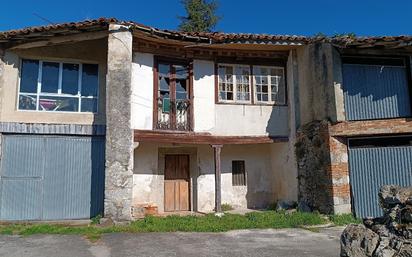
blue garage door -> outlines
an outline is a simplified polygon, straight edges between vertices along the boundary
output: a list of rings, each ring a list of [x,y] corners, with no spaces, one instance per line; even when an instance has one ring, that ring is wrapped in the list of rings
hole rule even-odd
[[[374,146],[370,145],[351,147],[349,149],[350,178],[352,193],[352,200],[353,206],[356,216],[361,218],[368,217],[377,217],[383,214],[379,205],[378,194],[379,190],[382,185],[389,185],[412,186],[412,146],[409,144],[412,144],[412,138],[408,138],[402,139],[405,144],[399,144],[395,138],[391,139],[387,139],[387,146]]]
[[[378,59],[374,60],[366,59],[375,64],[349,63],[344,63],[342,71],[343,75],[344,100],[346,117],[347,120],[365,120],[389,118],[404,117],[411,117],[411,107],[408,80],[408,75],[409,70],[402,59],[382,60]]]
[[[2,157],[0,173],[0,220],[45,220],[78,219],[89,218],[103,212],[104,186],[104,137],[98,137],[20,135],[4,135],[2,141]]]

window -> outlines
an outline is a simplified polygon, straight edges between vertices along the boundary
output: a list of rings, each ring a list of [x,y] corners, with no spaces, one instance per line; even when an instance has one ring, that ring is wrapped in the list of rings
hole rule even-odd
[[[219,84],[219,101],[225,102],[250,102],[250,67],[243,65],[231,65],[223,64],[218,66]]]
[[[284,73],[284,69],[280,67],[254,67],[254,81],[256,90],[255,97],[255,102],[266,103],[270,103],[282,105],[286,104],[285,90]]]
[[[246,184],[246,178],[245,165],[245,161],[243,160],[236,160],[232,161],[232,185],[235,186],[245,186]]]
[[[18,107],[19,110],[52,111],[57,112],[61,111],[68,112],[97,112],[98,98],[98,64],[66,63],[23,59],[21,66],[20,83]]]
[[[284,73],[284,67],[258,66],[240,65],[222,64],[218,64],[218,84],[219,102],[248,103],[255,103],[286,105],[286,91]],[[252,100],[251,94],[252,82],[253,81],[254,88],[254,95]],[[252,79],[251,73],[252,68],[254,74]]]
[[[154,117],[155,128],[159,129],[187,131],[191,129],[191,98],[190,79],[191,69],[189,64],[178,61],[157,59],[157,75],[155,87],[157,91],[157,96],[156,103],[154,107],[157,112],[157,116]]]

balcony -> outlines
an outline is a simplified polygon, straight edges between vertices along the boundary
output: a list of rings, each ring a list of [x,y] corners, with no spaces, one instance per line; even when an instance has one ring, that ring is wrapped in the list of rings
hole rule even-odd
[[[190,111],[191,101],[188,99],[171,100],[170,98],[159,97],[157,100],[157,121],[154,128],[161,130],[167,130],[188,131],[192,131],[191,118]]]

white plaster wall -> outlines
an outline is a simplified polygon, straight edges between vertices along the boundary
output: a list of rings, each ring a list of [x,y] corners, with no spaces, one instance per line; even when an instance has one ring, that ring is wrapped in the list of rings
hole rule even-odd
[[[216,125],[212,134],[221,135],[246,136],[274,135],[272,136],[288,136],[288,106],[249,105],[238,105],[216,104],[216,111],[215,115]]]
[[[214,66],[214,62],[210,61],[194,60],[193,66],[194,72],[194,81],[193,85],[194,93],[194,117],[195,123],[194,130],[197,132],[209,132],[215,135],[248,136],[271,135],[284,136],[288,136],[288,106],[252,105],[224,104],[215,104],[215,89]]]
[[[193,63],[194,76],[193,81],[194,131],[199,132],[207,132],[217,135],[246,136],[272,135],[275,136],[288,136],[288,106],[248,105],[222,104],[215,104],[215,94],[214,61],[194,60]],[[153,115],[153,55],[144,53],[135,52],[133,55],[132,72],[132,128],[137,129],[152,129]]]
[[[215,95],[214,72],[214,62],[198,60],[194,60],[193,65],[193,70],[194,76],[193,80],[194,110],[194,130],[197,132],[205,132],[212,131],[215,126]]]
[[[270,145],[255,145],[233,146],[227,145],[222,148],[221,162],[222,174],[222,203],[227,203],[236,208],[244,209],[245,208],[264,208],[276,201],[274,191],[274,176],[271,168],[270,153]],[[202,212],[209,212],[213,211],[215,198],[214,189],[214,169],[213,152],[210,146],[201,146],[198,148],[199,170],[199,175],[197,179],[198,189],[198,210]],[[232,160],[245,160],[247,179],[247,186],[232,186]]]
[[[298,189],[297,166],[295,155],[295,149],[294,145],[296,141],[296,126],[300,115],[295,112],[300,110],[295,107],[299,100],[295,98],[297,87],[299,86],[297,81],[298,73],[298,68],[297,55],[291,51],[288,59],[287,68],[289,72],[288,75],[288,99],[290,99],[289,104],[289,125],[290,129],[288,142],[273,144],[271,146],[271,163],[275,178],[275,197],[280,200],[284,200],[297,201],[298,197]]]
[[[277,171],[284,168],[285,161],[271,161],[272,147],[276,148],[281,146],[281,144],[266,145],[244,145],[240,146],[232,145],[225,145],[222,150],[222,203],[227,203],[237,208],[264,208],[277,200],[276,195],[277,187],[276,180],[279,179],[272,168],[273,164],[277,165]],[[135,150],[134,159],[133,192],[133,205],[146,204],[155,204],[161,213],[164,209],[164,179],[159,162],[159,154],[158,149],[168,147],[177,153],[180,146],[162,145],[150,143],[143,143]],[[193,146],[189,146],[185,145],[180,148],[185,149],[195,149],[190,153],[197,157],[191,159],[191,197],[192,207],[193,211],[210,212],[214,210],[214,193],[215,187],[213,150],[209,145]],[[247,186],[232,186],[232,160],[245,160],[247,176]],[[278,155],[281,160],[284,156]],[[279,173],[287,174],[287,171]]]
[[[132,68],[132,86],[131,109],[131,123],[133,129],[138,129],[151,130],[153,126],[153,80],[153,68],[154,62],[153,55],[151,54],[135,52],[133,55]]]
[[[294,148],[292,144],[287,142],[281,143],[272,144],[270,148],[271,162],[271,166],[274,176],[274,188],[275,198],[279,200],[284,200],[297,201],[298,182],[297,177],[297,173],[294,155]]]
[[[164,201],[163,197],[164,193],[164,178],[163,174],[159,174],[158,163],[158,146],[154,144],[140,144],[138,148],[135,149],[134,154],[134,164],[133,187],[133,199],[132,201],[133,205],[142,204],[152,204],[158,206],[159,210],[163,210]]]

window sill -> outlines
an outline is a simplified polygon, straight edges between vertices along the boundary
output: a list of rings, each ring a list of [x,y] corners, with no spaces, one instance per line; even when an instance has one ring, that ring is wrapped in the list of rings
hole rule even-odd
[[[168,129],[170,130],[163,129],[159,129],[155,128],[153,129],[152,130],[152,131],[161,133],[170,134],[191,134],[196,133],[192,130],[176,130]]]
[[[255,103],[250,103],[232,102],[217,102],[214,104],[223,105],[239,105],[256,106],[273,106],[286,107],[289,105],[287,104],[283,104],[265,103],[261,102]]]
[[[48,111],[30,110],[21,110],[17,109],[16,111],[18,112],[25,113],[35,113],[37,114],[41,113],[52,114],[67,114],[84,115],[97,115],[100,113],[96,112],[79,112],[61,111]]]

